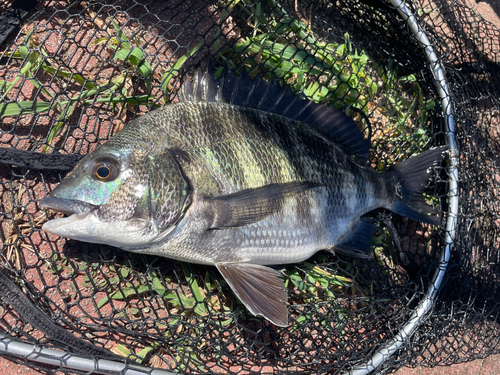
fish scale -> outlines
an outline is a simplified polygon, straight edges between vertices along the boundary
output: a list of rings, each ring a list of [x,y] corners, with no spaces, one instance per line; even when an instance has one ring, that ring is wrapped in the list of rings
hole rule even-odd
[[[245,73],[237,79],[226,70],[226,75],[217,80],[208,73],[197,72],[193,83],[184,83],[182,101],[153,111],[132,121],[107,142],[82,159],[73,172],[42,202],[42,206],[73,213],[70,217],[48,221],[42,228],[48,232],[84,241],[108,244],[130,251],[161,256],[183,261],[216,266],[237,296],[254,315],[261,315],[276,325],[287,326],[286,290],[278,272],[266,266],[301,262],[320,250],[328,250],[354,256],[369,257],[369,233],[374,227],[361,217],[376,208],[387,208],[410,218],[437,225],[441,222],[434,209],[425,203],[422,192],[431,176],[431,168],[444,158],[445,146],[430,150],[394,166],[383,174],[366,166],[369,143],[353,119],[334,108],[312,103],[296,95],[292,104],[279,101],[294,97],[291,90],[258,78],[252,81]],[[115,166],[108,170],[100,169],[102,176],[95,176],[101,159]],[[275,100],[265,96],[284,90],[284,94]],[[254,103],[254,107],[244,107],[244,103]]]

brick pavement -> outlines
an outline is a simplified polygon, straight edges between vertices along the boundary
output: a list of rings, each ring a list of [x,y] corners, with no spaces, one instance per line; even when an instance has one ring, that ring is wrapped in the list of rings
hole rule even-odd
[[[395,375],[495,375],[500,374],[500,354],[466,363],[448,366],[438,366],[433,368],[422,366],[414,368],[404,367],[395,372]],[[466,0],[469,5],[478,13],[497,27],[500,28],[500,0],[487,0],[478,2],[471,0]],[[22,365],[18,365],[4,358],[0,357],[0,374],[35,375],[40,375],[39,371],[34,370]]]

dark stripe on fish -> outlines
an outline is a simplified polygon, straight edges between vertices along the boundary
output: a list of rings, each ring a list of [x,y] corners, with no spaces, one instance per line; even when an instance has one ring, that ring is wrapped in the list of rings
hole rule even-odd
[[[265,178],[266,184],[287,182],[289,177],[295,180],[296,175],[290,166],[289,167],[287,161],[285,165],[281,164],[285,161],[283,157],[277,157],[277,153],[283,152],[281,150],[271,149],[269,146],[266,150],[261,143],[251,141],[249,149],[251,152],[255,166],[259,170],[261,175]]]
[[[302,226],[306,226],[310,225],[313,221],[312,214],[312,205],[316,203],[312,201],[312,195],[311,197],[312,192],[295,196],[295,206],[296,204],[295,211],[297,216],[298,224]]]
[[[228,142],[217,143],[212,145],[208,148],[213,155],[213,160],[209,160],[209,163],[213,163],[213,168],[217,170],[217,175],[231,176],[231,179],[234,184],[234,189],[237,190],[245,188],[245,176],[246,162],[239,157],[236,142],[232,142],[228,141]],[[237,143],[241,145],[241,141]],[[241,146],[245,147],[246,145]]]

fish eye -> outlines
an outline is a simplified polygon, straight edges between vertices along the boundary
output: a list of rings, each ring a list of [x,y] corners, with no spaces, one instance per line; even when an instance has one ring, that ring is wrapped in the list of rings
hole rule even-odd
[[[103,180],[109,178],[111,171],[109,167],[107,166],[100,166],[96,171],[95,173],[98,178]]]
[[[93,177],[97,180],[105,182],[115,180],[119,172],[117,162],[112,159],[107,159],[103,160],[97,160],[93,166]]]

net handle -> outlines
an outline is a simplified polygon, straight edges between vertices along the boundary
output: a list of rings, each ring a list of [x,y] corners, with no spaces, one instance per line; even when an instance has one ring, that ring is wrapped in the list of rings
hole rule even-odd
[[[4,334],[0,333],[0,354],[4,355],[13,356],[27,360],[49,365],[59,366],[61,368],[86,372],[94,374],[123,375],[178,375],[168,371],[114,361],[101,359],[95,360],[59,350],[45,348],[35,345],[20,342],[13,339]]]
[[[443,67],[440,63],[436,53],[424,30],[420,26],[416,18],[403,1],[399,0],[389,0],[405,21],[408,28],[418,42],[426,57],[433,76],[434,83],[444,111],[445,125],[445,139],[449,149],[448,184],[449,188],[448,193],[449,207],[446,217],[444,245],[440,255],[439,263],[425,296],[414,311],[406,324],[392,339],[387,341],[381,348],[368,359],[354,367],[344,375],[366,375],[379,367],[399,349],[404,345],[422,323],[432,307],[436,296],[440,288],[447,269],[455,236],[457,222],[458,206],[458,157],[459,153],[455,133],[455,125],[452,110],[451,100]]]

